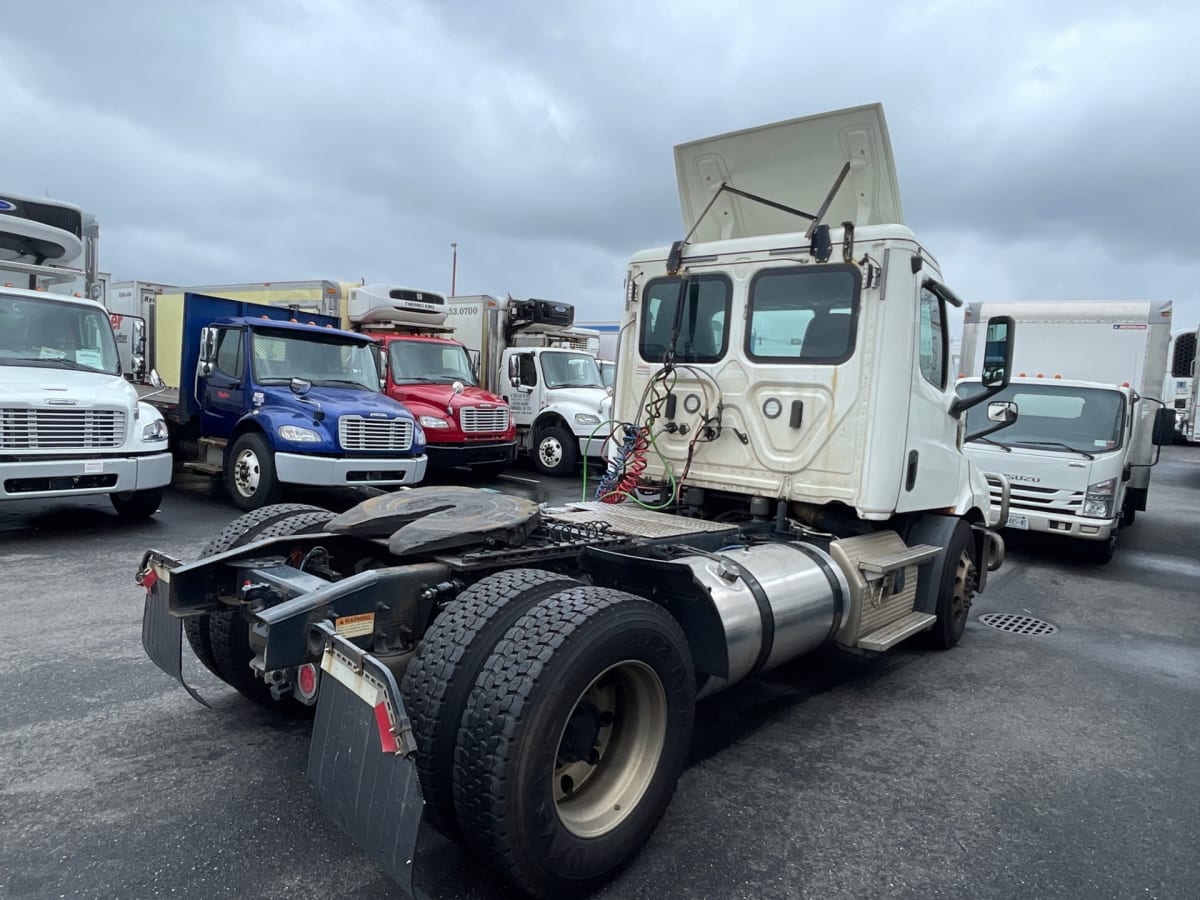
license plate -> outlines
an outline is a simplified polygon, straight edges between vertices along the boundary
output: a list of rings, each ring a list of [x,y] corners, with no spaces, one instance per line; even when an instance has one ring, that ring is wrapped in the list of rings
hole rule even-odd
[[[1021,514],[1010,513],[1007,520],[1006,527],[1014,529],[1024,530],[1028,530],[1028,516]]]

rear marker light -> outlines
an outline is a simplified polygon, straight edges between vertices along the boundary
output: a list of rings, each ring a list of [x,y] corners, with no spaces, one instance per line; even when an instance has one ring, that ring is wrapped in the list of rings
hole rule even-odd
[[[317,675],[316,666],[311,663],[305,663],[298,668],[297,675],[297,690],[301,697],[306,700],[312,698],[317,693]]]

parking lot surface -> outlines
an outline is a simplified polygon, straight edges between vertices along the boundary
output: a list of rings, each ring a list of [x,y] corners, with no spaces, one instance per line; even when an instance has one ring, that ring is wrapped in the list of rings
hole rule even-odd
[[[609,898],[966,897],[1195,898],[1200,870],[1200,447],[1170,447],[1154,474],[1149,510],[1123,535],[1112,564],[1092,567],[1059,543],[1022,534],[1010,540],[1008,561],[975,604],[964,640],[952,652],[926,652],[916,645],[873,659],[823,652],[755,679],[700,704],[691,760],[664,820],[635,862],[596,896]],[[141,553],[151,545],[188,559],[238,511],[198,478],[173,486],[155,519],[132,526],[119,522],[106,500],[0,505],[0,615],[5,635],[0,671],[0,897],[392,897],[400,892],[317,810],[304,781],[308,728],[252,707],[190,660],[192,678],[214,709],[200,707],[144,656],[140,643],[142,592],[132,581]],[[418,846],[417,882],[432,898],[517,896],[452,845],[427,832]],[[519,470],[485,485],[550,501],[578,496],[579,485]],[[988,611],[1033,615],[1058,627],[1056,634],[1031,637],[994,630],[978,621]],[[346,495],[296,497],[342,509],[355,501]]]

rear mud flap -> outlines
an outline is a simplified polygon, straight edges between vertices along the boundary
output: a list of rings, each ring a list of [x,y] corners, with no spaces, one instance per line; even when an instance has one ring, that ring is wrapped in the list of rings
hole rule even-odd
[[[184,680],[182,673],[182,620],[169,612],[169,594],[168,585],[156,577],[147,588],[142,627],[142,641],[145,651],[152,661],[163,671],[179,682],[193,699],[210,708],[210,704]]]
[[[349,688],[326,674],[321,681],[306,773],[319,805],[410,897],[423,898],[413,884],[414,855],[423,812],[423,802],[414,763],[400,752],[384,752],[381,748],[380,730],[375,710]]]

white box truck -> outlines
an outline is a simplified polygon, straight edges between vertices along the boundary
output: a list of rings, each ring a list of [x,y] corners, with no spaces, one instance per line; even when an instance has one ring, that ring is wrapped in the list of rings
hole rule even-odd
[[[108,495],[117,513],[132,520],[156,513],[173,468],[162,414],[138,399],[135,388],[125,380],[109,313],[94,295],[98,225],[75,205],[5,193],[0,202],[0,500],[57,498],[86,495]]]
[[[517,430],[518,450],[532,454],[535,465],[545,475],[569,475],[582,457],[601,461],[609,434],[611,401],[595,359],[599,335],[596,331],[574,327],[574,308],[569,304],[537,299],[522,300],[481,295],[449,297],[446,324],[454,328],[454,335],[476,357],[481,384],[508,402]]]
[[[1011,316],[1021,334],[1014,355],[1014,379],[996,399],[1012,401],[1020,414],[1017,422],[997,435],[968,442],[964,450],[983,470],[1003,473],[1012,486],[1007,528],[1041,532],[1083,540],[1085,553],[1096,562],[1107,562],[1112,556],[1120,527],[1132,525],[1137,511],[1145,510],[1152,466],[1158,460],[1156,445],[1172,441],[1175,412],[1162,401],[1173,306],[1168,301],[1032,301],[1028,302],[970,304],[964,313],[963,366],[968,372],[984,358],[983,322],[990,316]],[[962,379],[957,389],[961,397],[980,390],[978,379]],[[971,432],[984,423],[970,412],[965,430]]]

